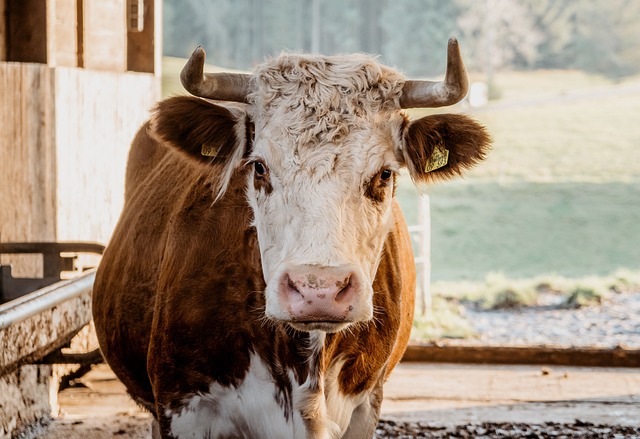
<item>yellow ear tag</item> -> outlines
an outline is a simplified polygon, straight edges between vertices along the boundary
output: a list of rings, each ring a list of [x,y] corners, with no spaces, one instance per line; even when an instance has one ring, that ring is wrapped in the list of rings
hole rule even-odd
[[[425,165],[425,173],[433,171],[443,167],[448,164],[449,152],[444,146],[440,144],[435,147],[431,155],[428,159]]]
[[[201,155],[211,157],[216,157],[218,153],[218,148],[209,145],[203,144],[201,147]]]

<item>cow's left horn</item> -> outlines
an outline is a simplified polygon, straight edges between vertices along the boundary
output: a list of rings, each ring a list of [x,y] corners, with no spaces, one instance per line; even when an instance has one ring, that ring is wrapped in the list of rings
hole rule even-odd
[[[404,85],[400,101],[401,108],[438,107],[452,105],[460,101],[466,96],[468,89],[468,79],[461,55],[457,38],[451,37],[448,42],[447,61],[447,66],[444,81],[437,82],[431,81],[406,81]]]
[[[251,91],[250,79],[252,75],[236,73],[204,73],[205,55],[204,49],[199,45],[192,54],[181,72],[180,78],[182,84],[187,91],[196,96],[210,99],[240,102],[247,102],[247,96]]]

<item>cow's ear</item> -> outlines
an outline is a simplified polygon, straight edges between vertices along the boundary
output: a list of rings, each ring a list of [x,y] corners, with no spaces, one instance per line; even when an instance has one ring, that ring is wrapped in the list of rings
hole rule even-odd
[[[412,178],[416,182],[424,182],[440,179],[448,179],[462,174],[463,170],[470,168],[485,158],[486,153],[490,147],[491,138],[483,126],[466,116],[458,114],[441,114],[427,116],[409,123],[404,130],[403,137],[403,158]]]
[[[250,123],[247,113],[238,107],[214,104],[199,98],[182,96],[169,98],[160,102],[154,111],[151,122],[151,135],[161,142],[174,148],[190,158],[208,164],[234,167],[242,162],[242,158],[247,155],[251,139],[248,139],[250,128]]]

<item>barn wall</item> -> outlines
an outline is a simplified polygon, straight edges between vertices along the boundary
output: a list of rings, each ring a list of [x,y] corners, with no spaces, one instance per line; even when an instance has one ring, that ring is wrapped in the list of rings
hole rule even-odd
[[[149,116],[149,111],[156,101],[158,82],[153,75],[131,73],[123,74],[67,68],[57,68],[55,77],[56,113],[57,201],[57,240],[87,240],[107,243],[123,206],[125,165],[130,143],[138,129]]]
[[[83,39],[82,43],[84,67],[89,69],[106,70],[123,72],[127,70],[127,37],[125,0],[81,0],[83,13],[82,24]]]
[[[123,203],[125,164],[130,143],[139,127],[147,119],[158,94],[159,84],[156,75],[94,71],[75,68],[50,68],[40,64],[0,63],[0,88],[6,92],[0,94],[0,240],[5,241],[46,241],[85,240],[106,243],[116,223]],[[14,265],[14,274],[18,276],[41,275],[41,258],[37,256],[5,256],[0,262]]]
[[[42,241],[56,239],[55,190],[56,180],[54,145],[54,94],[51,69],[39,64],[0,63],[0,116],[0,240],[5,241]],[[23,262],[15,263],[16,274],[22,276],[41,275],[40,262],[35,256],[18,258]],[[16,257],[10,258],[4,255],[1,262],[18,261]]]
[[[78,0],[50,0],[48,3],[47,16],[47,40],[48,62],[49,66],[64,66],[73,67],[78,66],[78,19],[77,15],[78,11]]]

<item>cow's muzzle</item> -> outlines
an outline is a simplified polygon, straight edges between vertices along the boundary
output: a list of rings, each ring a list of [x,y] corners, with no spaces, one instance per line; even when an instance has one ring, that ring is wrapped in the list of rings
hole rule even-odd
[[[349,266],[339,267],[327,267],[311,265],[287,266],[280,276],[278,283],[278,297],[283,314],[281,319],[286,321],[295,328],[303,331],[320,330],[331,332],[337,332],[352,323],[370,319],[372,315],[371,297],[358,271]]]

